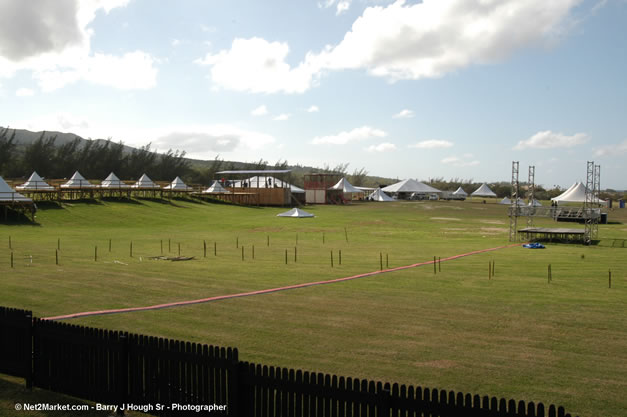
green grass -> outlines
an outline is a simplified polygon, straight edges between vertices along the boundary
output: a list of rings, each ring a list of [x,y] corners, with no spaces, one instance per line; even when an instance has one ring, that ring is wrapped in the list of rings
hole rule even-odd
[[[513,247],[442,263],[442,272],[434,275],[431,265],[353,281],[163,310],[83,318],[73,323],[239,348],[241,359],[322,372],[562,405],[571,413],[586,416],[623,416],[627,401],[627,285],[627,249],[610,247],[613,238],[627,238],[627,209],[610,212],[610,225],[599,225],[601,242],[593,246],[549,244],[544,251]],[[38,225],[0,226],[0,305],[30,309],[40,317],[94,310],[150,305],[343,277],[379,269],[380,252],[389,255],[390,268],[508,244],[508,220],[505,206],[467,202],[400,202],[308,207],[316,219],[277,219],[278,208],[249,208],[205,203],[140,201],[66,205],[61,209],[46,208],[37,212]],[[180,242],[182,255],[197,257],[187,262],[152,261],[147,257],[159,255],[162,240],[165,255],[177,255]],[[488,281],[488,262],[496,262],[496,276]],[[536,219],[536,225],[562,227],[547,219]],[[60,266],[54,265],[58,238],[61,242]],[[15,267],[10,269],[9,234],[13,248]],[[552,264],[553,282],[547,284],[547,265]],[[298,234],[298,262],[292,260]],[[608,289],[608,269],[612,269],[612,289]],[[203,240],[207,241],[207,258],[203,258]],[[330,265],[330,250],[334,250],[335,266]],[[337,265],[338,250],[342,250],[342,265]],[[98,261],[94,262],[94,247],[98,245]],[[133,243],[133,257],[128,256],[131,239]],[[241,260],[241,246],[245,247],[245,260]],[[252,244],[255,248],[255,260],[251,259]]]

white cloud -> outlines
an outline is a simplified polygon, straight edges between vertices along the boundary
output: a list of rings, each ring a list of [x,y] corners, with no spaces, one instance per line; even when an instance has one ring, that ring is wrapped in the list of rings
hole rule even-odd
[[[347,11],[350,7],[352,0],[327,0],[318,3],[318,8],[329,8],[335,5],[336,7],[336,16],[341,14]]]
[[[215,85],[231,90],[258,93],[302,93],[312,86],[318,69],[313,68],[307,63],[302,63],[296,67],[292,67],[285,61],[290,48],[287,43],[275,42],[269,42],[264,39],[254,37],[250,39],[244,39],[236,38],[232,43],[230,50],[223,50],[215,54],[208,54],[202,59],[194,60],[197,64],[211,67],[210,74]]]
[[[173,39],[171,42],[171,46],[176,47],[180,45],[181,43],[182,42],[178,39]]]
[[[276,140],[273,136],[258,132],[241,129],[237,127],[228,125],[212,125],[208,126],[203,126],[167,129],[160,129],[168,133],[161,134],[154,142],[155,146],[164,149],[175,148],[183,150],[192,155],[207,155],[208,152],[227,152],[241,149],[258,150],[276,142]]]
[[[284,121],[288,120],[291,116],[292,115],[284,113],[279,115],[274,118],[275,121]]]
[[[398,113],[392,116],[393,118],[400,119],[409,118],[413,118],[415,115],[413,111],[408,109],[403,109]]]
[[[27,88],[21,88],[16,91],[15,95],[19,97],[27,97],[34,96],[35,93],[34,90]]]
[[[409,148],[426,149],[449,148],[454,145],[452,142],[444,140],[426,140],[408,146]]]
[[[595,150],[594,155],[600,157],[604,156],[621,155],[627,153],[627,139],[622,142],[614,145],[608,145],[600,147]]]
[[[365,149],[369,152],[383,152],[392,151],[397,149],[397,147],[394,143],[385,142],[377,145],[372,145]]]
[[[475,157],[471,154],[465,154],[461,157],[455,156],[451,156],[441,159],[441,163],[458,167],[468,167],[480,165],[480,161],[472,158]]]
[[[307,112],[311,113],[315,112],[319,112],[319,107],[315,105],[310,106],[307,110]]]
[[[571,136],[565,135],[562,133],[556,133],[546,130],[548,131],[541,131],[535,134],[528,139],[519,141],[517,145],[513,148],[516,150],[533,149],[570,148],[588,142],[589,138],[585,133],[577,133]]]
[[[252,112],[251,110],[251,115],[256,116],[261,116],[266,115],[268,114],[268,110],[266,106],[265,105],[261,105],[253,110]]]
[[[91,53],[91,38],[95,31],[89,26],[96,16],[98,9],[108,13],[115,8],[125,6],[129,0],[61,0],[53,2],[36,0],[27,2],[0,2],[0,77],[12,77],[19,71],[31,71],[34,79],[38,81],[43,91],[50,91],[81,80],[122,89],[141,89],[152,88],[156,83],[157,69],[153,66],[157,61],[150,55],[141,51],[127,52],[120,56],[101,53]],[[15,20],[8,24],[3,20],[3,16]]]
[[[366,70],[372,75],[390,80],[433,78],[473,65],[497,62],[526,47],[553,43],[566,32],[571,22],[570,11],[583,0],[500,0],[426,0],[416,3],[397,0],[392,5],[367,7],[338,44],[326,46],[321,52],[308,52],[298,65],[293,67],[285,61],[289,48],[287,43],[270,42],[260,38],[235,39],[230,50],[224,50],[196,62],[211,66],[211,77],[217,86],[239,91],[274,93],[301,93],[312,87],[324,72],[336,70]],[[348,1],[326,0],[318,4],[326,8],[335,5],[340,13],[348,6]]]
[[[343,131],[338,134],[320,137],[315,137],[312,142],[314,144],[324,144],[343,145],[350,142],[361,141],[374,138],[386,137],[387,133],[382,130],[366,126],[356,128],[350,131]]]

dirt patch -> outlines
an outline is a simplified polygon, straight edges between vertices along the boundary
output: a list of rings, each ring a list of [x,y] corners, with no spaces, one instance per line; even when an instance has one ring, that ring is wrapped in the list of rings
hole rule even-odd
[[[480,220],[480,223],[489,224],[496,224],[501,225],[505,224],[505,222],[497,220]]]
[[[418,366],[423,367],[427,367],[441,369],[446,369],[451,368],[456,366],[456,362],[449,360],[433,360],[435,361],[420,362],[416,362],[415,365]]]
[[[444,217],[432,217],[429,219],[434,220],[452,221],[458,221],[462,220],[460,218]]]
[[[442,230],[449,231],[466,231],[470,229],[466,228],[442,228]]]

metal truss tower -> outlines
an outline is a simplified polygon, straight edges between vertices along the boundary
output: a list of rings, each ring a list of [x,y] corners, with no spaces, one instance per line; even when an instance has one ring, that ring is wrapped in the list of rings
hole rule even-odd
[[[591,243],[594,232],[593,228],[598,230],[598,222],[594,220],[591,212],[594,204],[595,198],[594,194],[595,192],[595,180],[596,178],[594,161],[587,161],[587,168],[586,185],[583,212],[585,222],[584,239],[584,243],[589,245]],[[592,223],[596,223],[596,226]]]
[[[530,213],[527,217],[527,227],[533,227],[533,219],[535,196],[535,166],[529,166],[528,177],[528,200]]]
[[[517,235],[517,220],[519,213],[519,161],[512,161],[512,174],[511,185],[512,189],[511,194],[510,220],[509,237],[509,242],[514,242],[518,240]]]

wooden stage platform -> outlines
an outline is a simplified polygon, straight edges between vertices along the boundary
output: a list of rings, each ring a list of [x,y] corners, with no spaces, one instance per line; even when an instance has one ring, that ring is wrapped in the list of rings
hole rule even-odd
[[[531,227],[518,230],[518,233],[523,235],[528,240],[533,241],[537,240],[562,241],[568,241],[583,242],[585,231],[584,229],[566,228],[553,228]]]

